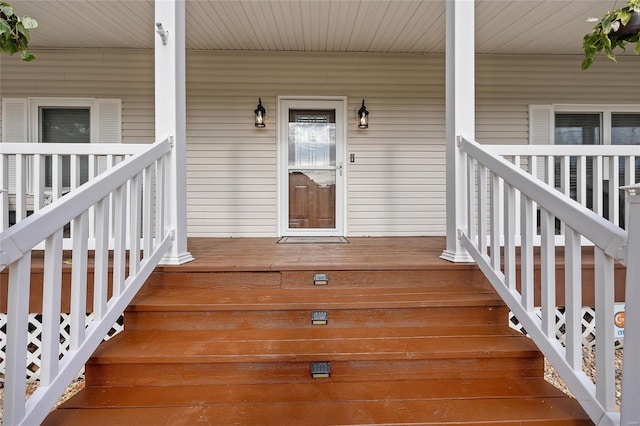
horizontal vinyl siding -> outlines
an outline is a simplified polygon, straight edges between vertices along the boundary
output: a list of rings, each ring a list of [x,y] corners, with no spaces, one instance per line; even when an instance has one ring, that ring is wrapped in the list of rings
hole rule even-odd
[[[350,236],[405,235],[445,235],[445,170],[444,57],[440,55],[359,55],[287,53],[256,54],[196,51],[187,53],[187,184],[188,232],[190,236],[277,236],[278,203],[276,117],[277,96],[346,96],[348,100],[348,154],[355,154],[355,164],[345,164],[348,179],[347,228]],[[481,143],[520,144],[528,143],[528,105],[554,103],[640,103],[640,90],[636,84],[639,57],[620,57],[617,64],[601,59],[587,72],[580,71],[580,56],[477,56],[477,138]],[[23,63],[17,58],[2,57],[1,93],[2,97],[52,96],[122,98],[124,143],[146,143],[154,139],[153,51],[94,49],[90,50],[55,50],[38,52],[35,62]],[[354,115],[364,97],[371,114],[369,130],[357,130]],[[253,125],[253,111],[260,96],[267,110],[267,128],[257,130]]]
[[[640,104],[640,87],[637,83],[638,70],[640,69],[640,57],[617,57],[619,62],[615,63],[601,56],[587,72],[580,69],[582,56],[499,56],[481,55],[477,57],[476,102],[477,106],[476,129],[476,138],[479,142],[493,144],[528,144],[528,105],[533,104]]]
[[[383,235],[442,235],[444,228],[444,73],[442,56],[319,55],[305,54],[256,54],[192,52],[188,55],[187,87],[188,103],[188,197],[190,233],[205,236],[277,236],[278,199],[277,194],[277,96],[346,96],[348,100],[347,154],[355,154],[355,164],[346,164],[348,180],[347,207],[347,229],[350,236]],[[370,113],[370,129],[363,131],[356,129],[355,113],[364,97]],[[253,112],[259,96],[267,110],[266,129],[256,129],[253,125]]]
[[[0,90],[1,97],[71,97],[116,98],[122,99],[122,119],[123,143],[148,143],[153,142],[155,132],[154,117],[154,75],[153,52],[121,49],[95,49],[81,50],[56,50],[36,51],[36,61],[26,63],[19,60],[18,56],[2,58],[0,64],[2,68]]]

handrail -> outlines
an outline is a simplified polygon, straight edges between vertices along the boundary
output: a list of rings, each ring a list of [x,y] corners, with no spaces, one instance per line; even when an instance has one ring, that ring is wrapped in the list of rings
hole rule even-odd
[[[3,269],[8,267],[8,296],[4,424],[23,425],[40,424],[68,385],[72,381],[171,246],[171,231],[167,213],[169,182],[165,175],[172,146],[169,140],[146,146],[146,150],[131,157],[46,207],[36,212],[0,234],[0,263]],[[25,403],[28,316],[32,251],[41,241],[45,242],[44,260],[42,353],[40,371],[40,385]],[[70,221],[73,244],[71,274],[70,350],[60,359],[59,346],[62,281],[62,243],[64,228]],[[88,283],[88,260],[89,210],[95,210],[95,248],[93,277],[93,307],[86,306]],[[93,312],[93,319],[86,325],[86,312]],[[111,240],[114,249],[108,249]]]
[[[19,154],[26,155],[53,155],[57,154],[62,155],[95,155],[98,147],[100,155],[134,155],[149,149],[149,144],[113,144],[115,143],[95,144],[65,143],[10,143],[4,142],[0,144],[0,154],[15,155]]]
[[[615,398],[614,339],[612,321],[614,310],[614,260],[633,262],[627,246],[631,234],[561,193],[497,154],[506,152],[499,147],[487,147],[459,136],[458,144],[461,151],[466,154],[466,179],[465,183],[467,221],[459,229],[462,245],[469,253],[547,359],[555,368],[592,420],[599,425],[620,425],[620,418],[637,421],[640,416],[640,408],[634,403],[625,403],[625,388],[620,413],[616,410]],[[596,383],[592,382],[582,369],[582,287],[581,238],[586,238],[594,244],[595,264],[596,327],[597,334],[596,355]],[[561,221],[565,248],[565,285],[566,347],[562,346],[556,337],[555,327],[556,289],[556,220]],[[541,229],[540,268],[541,294],[535,295],[533,231],[538,225]],[[625,329],[625,348],[638,346],[638,325],[627,322]],[[518,199],[521,212],[520,234],[522,238],[520,253],[516,256],[515,243],[516,231],[514,216]],[[637,383],[640,371],[634,364],[625,363],[623,381]],[[633,269],[627,269],[627,290],[638,294],[637,277],[632,276]],[[534,301],[536,296],[540,296],[542,317],[535,314]],[[633,208],[630,223],[640,220],[640,209]],[[636,304],[627,306],[627,312],[638,310]],[[517,262],[520,266],[520,278],[516,278]],[[627,401],[638,396],[626,395]],[[539,220],[535,212],[535,205],[539,210]],[[504,239],[504,248],[499,244]]]

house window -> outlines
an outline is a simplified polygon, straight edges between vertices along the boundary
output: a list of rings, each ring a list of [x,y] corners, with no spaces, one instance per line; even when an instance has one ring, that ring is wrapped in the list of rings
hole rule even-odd
[[[530,144],[593,145],[640,145],[640,106],[634,105],[609,106],[563,105],[530,105],[529,112]],[[588,208],[593,208],[593,159],[588,157],[586,167],[586,184],[587,198],[586,203]],[[570,157],[570,196],[575,199],[577,184],[576,157]],[[604,192],[603,197],[603,215],[609,219],[608,186],[606,179],[603,183]],[[624,183],[626,178],[630,171],[626,170],[624,159],[620,159],[619,168],[619,182]],[[619,224],[624,227],[624,191],[620,190],[620,210]],[[640,180],[640,158],[635,159],[635,181]],[[556,187],[560,187],[559,176],[560,161],[556,158]]]
[[[91,143],[91,131],[90,108],[84,107],[39,107],[39,142],[44,143]],[[70,158],[65,156],[62,160],[62,186],[67,188],[71,186],[70,178],[71,178]],[[85,183],[88,179],[88,159],[85,157],[80,157],[80,184]],[[45,162],[45,187],[52,187],[52,160],[49,156]]]

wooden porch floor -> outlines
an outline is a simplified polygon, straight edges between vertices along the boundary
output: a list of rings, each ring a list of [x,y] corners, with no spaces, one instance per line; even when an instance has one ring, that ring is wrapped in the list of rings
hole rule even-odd
[[[307,270],[311,267],[317,269],[328,268],[344,270],[357,270],[422,269],[426,267],[449,268],[475,268],[473,264],[464,265],[452,263],[439,258],[445,247],[445,237],[359,237],[348,239],[349,243],[298,243],[278,244],[278,238],[188,238],[188,249],[196,260],[180,266],[183,270],[199,271],[226,270],[250,271]]]

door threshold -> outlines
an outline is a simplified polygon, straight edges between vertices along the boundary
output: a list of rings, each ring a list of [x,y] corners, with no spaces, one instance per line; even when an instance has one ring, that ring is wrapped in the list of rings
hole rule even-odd
[[[279,244],[340,244],[349,243],[348,239],[344,237],[320,236],[288,236],[280,238],[277,242]]]

